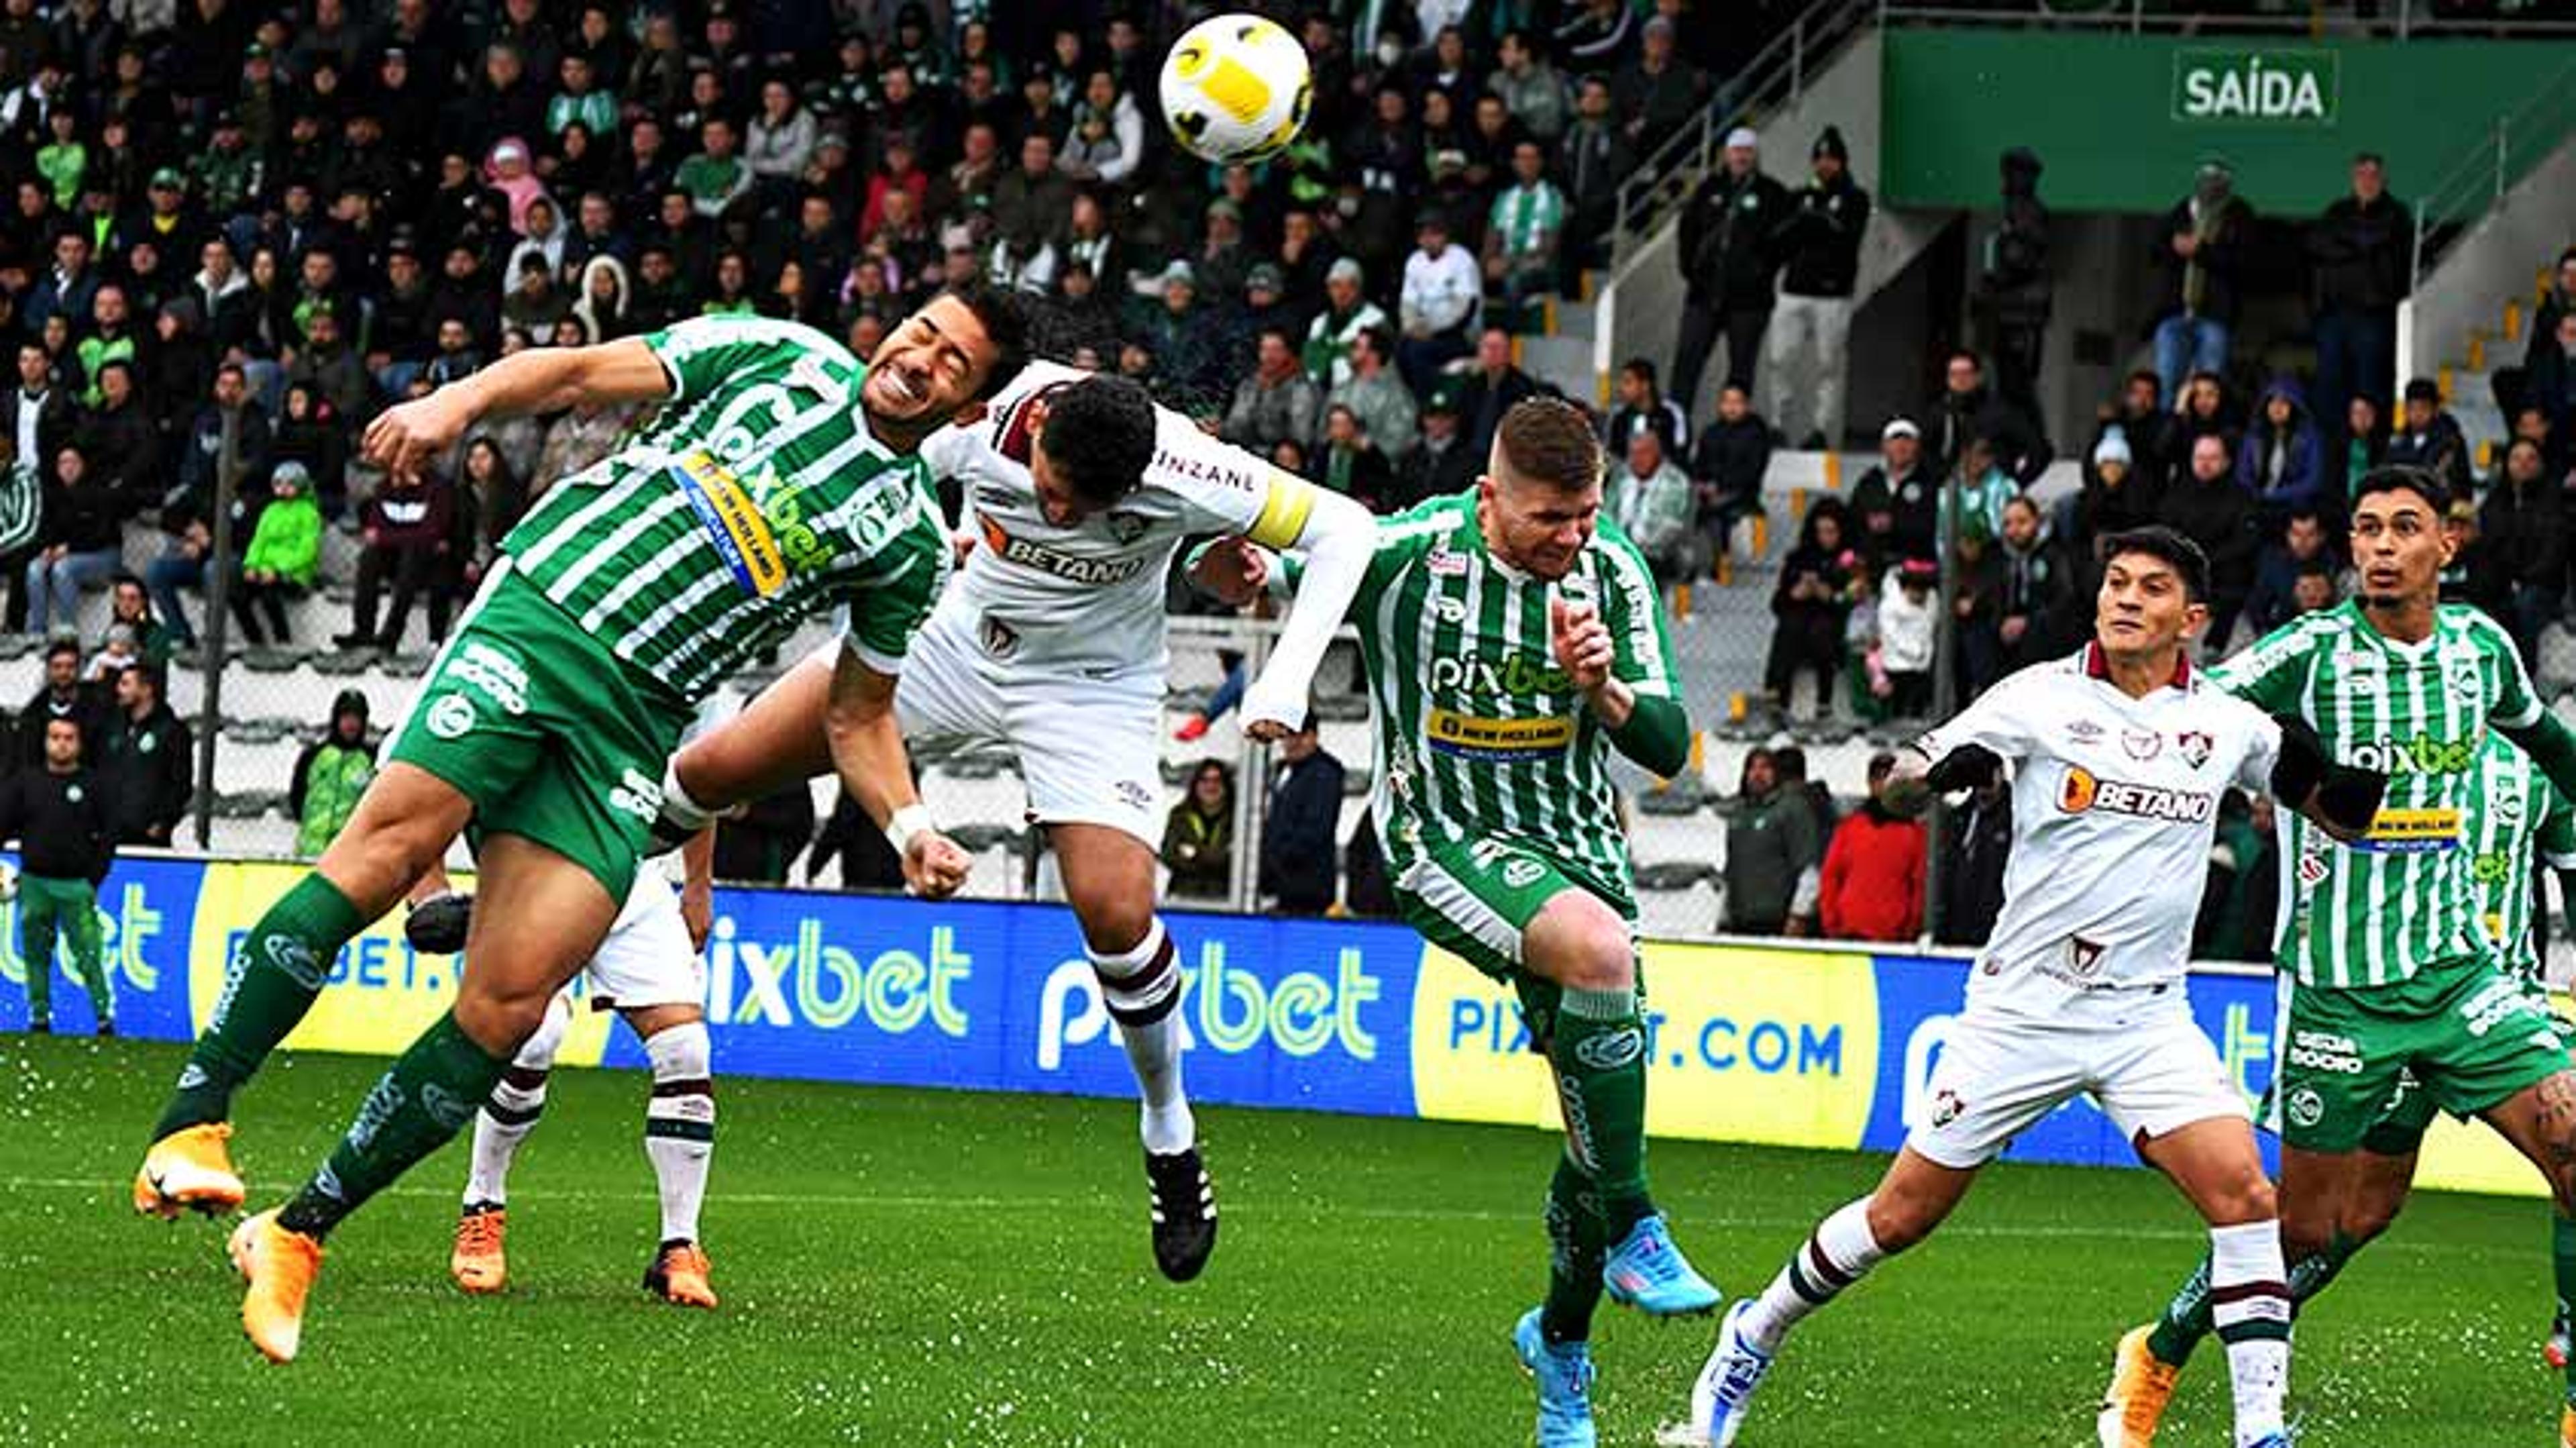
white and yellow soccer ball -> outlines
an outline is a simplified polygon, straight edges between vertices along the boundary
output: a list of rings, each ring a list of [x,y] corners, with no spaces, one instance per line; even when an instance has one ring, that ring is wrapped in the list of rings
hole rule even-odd
[[[1282,25],[1255,14],[1228,14],[1205,20],[1186,31],[1168,52],[1160,74],[1159,93],[1166,119],[1178,144],[1195,155],[1218,164],[1257,161],[1276,154],[1293,142],[1306,122],[1312,99],[1312,71],[1302,44]]]

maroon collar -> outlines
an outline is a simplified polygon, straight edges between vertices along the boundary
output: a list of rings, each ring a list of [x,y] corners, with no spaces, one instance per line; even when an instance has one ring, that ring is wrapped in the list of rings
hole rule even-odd
[[[2084,672],[2091,678],[2108,681],[2111,677],[2106,654],[2097,640],[2087,643],[2084,653]],[[2187,689],[2191,683],[2192,667],[2187,650],[2178,650],[2175,670],[2169,682],[2173,688]]]
[[[1048,385],[1030,393],[1015,402],[998,422],[996,443],[997,449],[1004,457],[1026,466],[1029,462],[1035,422],[1031,405],[1072,384],[1068,381]]]

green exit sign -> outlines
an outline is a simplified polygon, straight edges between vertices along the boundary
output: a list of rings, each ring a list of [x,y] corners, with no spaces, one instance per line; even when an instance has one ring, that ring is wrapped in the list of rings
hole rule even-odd
[[[2336,124],[2339,101],[2339,53],[2333,49],[2183,47],[2173,54],[2171,119],[2188,123],[2272,124],[2329,127]]]

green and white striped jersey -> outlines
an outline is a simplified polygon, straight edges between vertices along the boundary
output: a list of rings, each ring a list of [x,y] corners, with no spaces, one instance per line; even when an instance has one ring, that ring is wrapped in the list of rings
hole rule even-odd
[[[651,683],[687,702],[696,702],[761,651],[778,646],[804,618],[836,605],[848,605],[847,636],[872,666],[892,674],[944,584],[951,556],[923,465],[872,438],[859,399],[866,368],[846,350],[811,328],[760,318],[691,319],[643,338],[669,372],[673,395],[607,459],[554,485],[503,542],[514,568]]]
[[[2491,725],[2517,729],[2539,720],[2542,709],[2509,636],[2486,614],[2462,605],[2439,605],[2432,636],[2412,646],[2387,639],[2366,621],[2356,601],[2296,619],[2210,671],[2212,680],[2269,712],[2299,715],[2313,725],[2335,760],[2389,774],[2386,798],[2364,839],[2341,845],[2304,817],[2286,814],[2280,963],[2303,988],[2364,989],[2406,981],[2427,967],[2498,949],[2486,930],[2470,849],[2479,754]]]
[[[2576,808],[2548,781],[2528,754],[2492,730],[2482,750],[2472,785],[2474,804],[2470,816],[2471,868],[2480,895],[2485,928],[2514,972],[2538,980],[2543,966],[2543,944],[2533,937],[2535,859],[2558,871],[2576,869]]]
[[[1573,572],[1553,585],[1519,572],[1489,553],[1478,523],[1475,493],[1470,491],[1433,499],[1380,524],[1378,549],[1352,608],[1373,696],[1378,767],[1373,806],[1392,878],[1400,881],[1430,841],[1494,841],[1522,846],[1581,878],[1632,897],[1632,869],[1609,770],[1607,732],[1553,658],[1550,598],[1597,609],[1615,639],[1614,673],[1640,697],[1679,698],[1679,687],[1651,573],[1636,549],[1606,516]]]

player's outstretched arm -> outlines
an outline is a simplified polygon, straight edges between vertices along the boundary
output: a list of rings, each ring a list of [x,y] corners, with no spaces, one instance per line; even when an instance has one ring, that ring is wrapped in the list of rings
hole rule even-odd
[[[1291,544],[1305,559],[1295,598],[1263,672],[1247,689],[1242,703],[1243,727],[1249,736],[1264,743],[1283,737],[1304,719],[1315,672],[1367,574],[1378,543],[1375,518],[1350,498],[1316,489],[1303,527]]]
[[[1881,799],[1888,811],[1908,819],[1922,814],[1935,796],[1980,787],[2000,778],[2004,759],[1994,751],[1974,742],[1959,744],[1935,760],[1918,741],[1899,750]]]
[[[362,440],[362,458],[399,477],[411,477],[430,459],[445,454],[473,423],[485,417],[561,411],[582,403],[605,406],[661,399],[672,394],[672,380],[664,364],[641,338],[627,338],[603,344],[574,348],[529,348],[421,398],[388,409],[368,425]]]
[[[834,769],[850,795],[887,836],[900,857],[907,885],[917,894],[931,899],[946,899],[963,886],[971,861],[962,849],[939,832],[914,788],[907,754],[894,711],[895,676],[878,671],[863,660],[854,646],[843,646],[835,666],[825,721]]]

